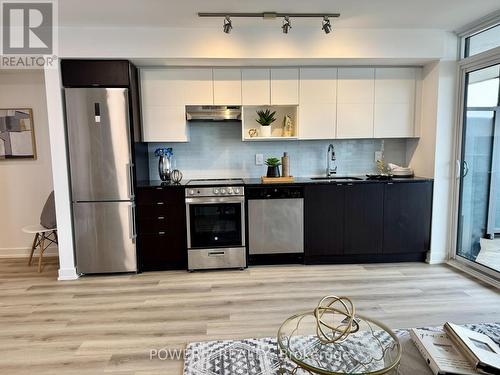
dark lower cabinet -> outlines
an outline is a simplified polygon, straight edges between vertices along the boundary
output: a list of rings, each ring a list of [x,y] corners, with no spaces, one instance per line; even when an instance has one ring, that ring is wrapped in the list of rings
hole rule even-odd
[[[418,253],[423,253],[429,250],[430,246],[430,229],[432,210],[432,182],[409,182],[405,183],[389,183],[385,185],[384,206],[384,229],[383,254],[389,254]]]
[[[305,187],[304,198],[304,230],[305,236],[306,262],[319,262],[330,256],[343,254],[344,212],[345,186],[341,184],[339,185],[311,185]]]
[[[382,253],[383,229],[383,207],[384,185],[380,183],[350,184],[346,185],[345,202],[345,219],[344,242],[344,255],[367,254],[377,254]]]
[[[348,183],[327,185],[310,185],[305,187],[305,254],[304,259],[307,264],[326,263],[344,263],[421,261],[425,260],[425,253],[429,251],[432,207],[432,181],[413,181],[399,182]]]
[[[185,195],[183,187],[166,186],[168,187],[149,187],[139,188],[137,192],[137,205],[136,209],[137,217],[138,245],[139,261],[142,271],[151,271],[181,269],[187,269],[186,219],[185,214]]]

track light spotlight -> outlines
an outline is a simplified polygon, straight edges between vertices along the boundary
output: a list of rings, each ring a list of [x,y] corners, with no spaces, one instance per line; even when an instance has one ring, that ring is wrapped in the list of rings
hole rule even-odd
[[[332,26],[330,22],[329,17],[325,16],[323,19],[322,26],[322,30],[326,33],[324,34],[329,34],[332,30]]]
[[[282,30],[284,34],[288,34],[289,31],[292,27],[289,17],[290,16],[285,16],[283,20]]]
[[[226,16],[224,20],[223,27],[223,29],[224,33],[229,34],[231,31],[233,27],[232,28],[232,24],[231,20],[229,16]]]

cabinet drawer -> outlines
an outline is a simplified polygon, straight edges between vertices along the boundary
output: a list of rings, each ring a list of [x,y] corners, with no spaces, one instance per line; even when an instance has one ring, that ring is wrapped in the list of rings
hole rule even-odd
[[[149,219],[156,219],[159,217],[166,217],[171,210],[171,203],[161,201],[154,204],[138,205],[136,208],[137,216],[138,220]]]
[[[174,203],[179,204],[184,204],[184,188],[169,187],[165,188],[159,187],[154,187],[156,188],[138,189],[137,194],[137,205],[148,205],[150,204],[161,205],[161,203],[166,204],[170,204]]]
[[[168,221],[166,215],[160,215],[155,218],[139,218],[138,222],[137,229],[139,233],[148,233],[157,234],[161,232],[168,232]]]
[[[139,240],[141,251],[142,265],[143,271],[148,271],[174,269],[187,269],[187,250],[185,244],[180,237],[166,233],[164,234],[144,234],[139,236]]]
[[[166,215],[160,215],[156,218],[139,218],[138,223],[138,234],[164,234],[168,232],[168,223]]]

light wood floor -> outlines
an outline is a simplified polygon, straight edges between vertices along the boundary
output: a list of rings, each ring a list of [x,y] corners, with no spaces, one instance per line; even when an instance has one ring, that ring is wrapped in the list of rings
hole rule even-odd
[[[165,272],[105,277],[87,277],[71,282],[56,282],[57,263],[53,258],[40,275],[34,267],[27,267],[25,259],[0,259],[0,374],[182,374],[182,361],[149,360],[150,349],[183,348],[187,342],[196,341],[274,336],[281,322],[295,312],[313,308],[323,295],[332,294],[351,296],[359,311],[383,321],[393,328],[433,325],[439,325],[448,320],[458,323],[500,321],[500,293],[446,266],[419,264],[316,266],[285,266],[257,267],[242,271],[192,272]]]

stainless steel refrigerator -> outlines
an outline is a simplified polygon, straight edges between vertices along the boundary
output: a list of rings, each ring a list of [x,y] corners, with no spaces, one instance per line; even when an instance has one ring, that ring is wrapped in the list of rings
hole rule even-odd
[[[134,193],[133,186],[133,170],[129,121],[128,88],[66,88],[65,92],[68,142],[69,151],[74,234],[77,265],[77,272],[85,274],[96,273],[137,272]]]

